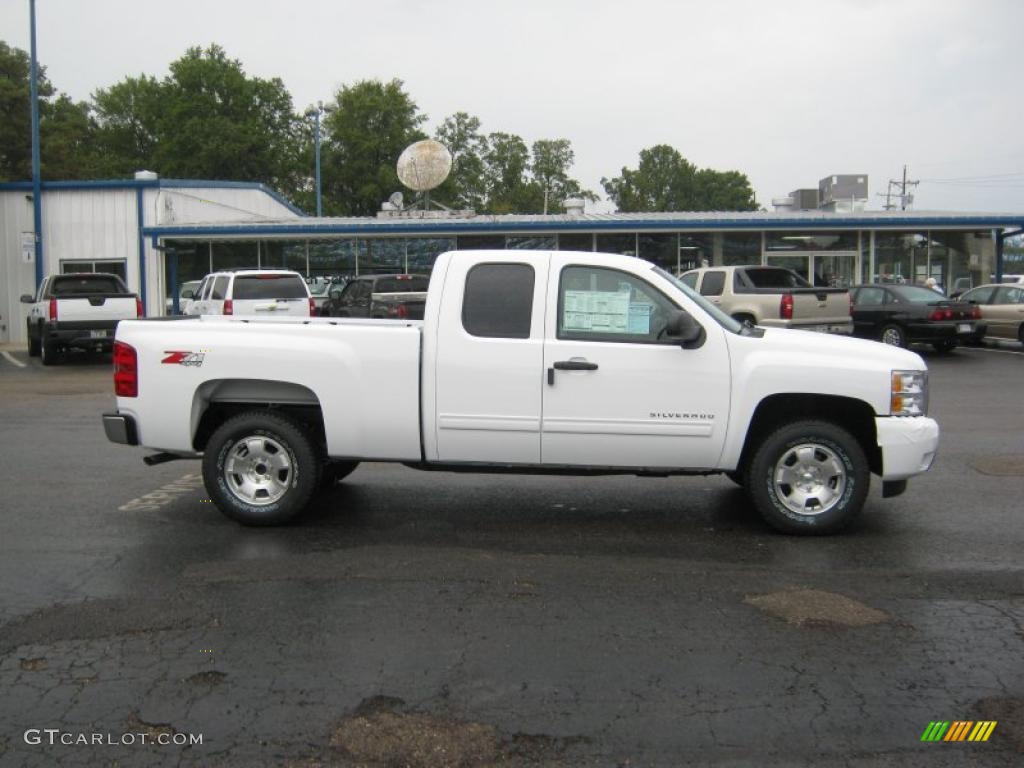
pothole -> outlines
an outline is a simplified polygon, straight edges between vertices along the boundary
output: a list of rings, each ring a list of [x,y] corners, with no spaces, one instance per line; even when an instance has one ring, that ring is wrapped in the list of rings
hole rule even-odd
[[[203,685],[212,686],[219,685],[225,681],[227,674],[218,671],[212,670],[198,673],[186,678],[186,682],[195,685]]]
[[[844,595],[813,589],[795,589],[772,593],[745,597],[744,602],[789,623],[799,625],[832,625],[856,627],[882,623],[891,620],[890,615]]]
[[[493,725],[447,717],[424,712],[407,710],[402,699],[379,696],[364,701],[352,714],[344,718],[331,729],[329,747],[343,753],[358,764],[364,763],[413,768],[475,768],[479,766],[548,764],[557,759],[569,741],[542,735],[517,734],[506,737]]]
[[[1024,476],[1024,455],[990,455],[988,456],[980,456],[969,462],[969,466],[980,473],[991,476],[1009,477]]]

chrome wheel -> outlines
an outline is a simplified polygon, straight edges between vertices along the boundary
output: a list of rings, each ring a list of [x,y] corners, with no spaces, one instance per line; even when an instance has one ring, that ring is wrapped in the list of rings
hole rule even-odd
[[[252,435],[243,438],[234,443],[227,453],[223,466],[223,477],[229,491],[244,503],[256,506],[266,506],[279,501],[292,485],[295,471],[291,457],[286,449],[276,440],[266,436]]]
[[[772,475],[778,500],[789,510],[797,514],[813,516],[822,514],[830,510],[842,499],[847,483],[847,475],[843,462],[831,448],[815,443],[804,443],[792,447],[785,451],[776,463]]]
[[[884,329],[881,336],[881,341],[886,344],[903,347],[903,334],[901,330],[894,326],[889,326]]]

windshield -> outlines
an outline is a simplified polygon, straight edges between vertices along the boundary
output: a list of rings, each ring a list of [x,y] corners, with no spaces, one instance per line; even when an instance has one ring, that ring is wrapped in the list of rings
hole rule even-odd
[[[734,319],[682,281],[659,267],[653,266],[653,271],[673,284],[683,293],[697,304],[720,325],[728,331],[738,334],[742,332],[744,325]]]

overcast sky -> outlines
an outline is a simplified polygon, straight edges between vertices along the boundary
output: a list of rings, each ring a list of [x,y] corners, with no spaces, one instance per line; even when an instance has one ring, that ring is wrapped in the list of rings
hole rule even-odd
[[[1024,211],[1024,106],[1019,95],[1024,62],[1019,40],[1024,24],[1024,3],[1008,0],[675,0],[521,0],[517,2],[288,0],[284,2],[91,0],[37,0],[38,53],[54,86],[80,100],[130,74],[163,75],[188,46],[219,43],[253,75],[283,78],[297,109],[330,97],[340,85],[370,78],[400,78],[429,121],[429,133],[446,115],[462,110],[480,117],[485,132],[507,130],[527,140],[568,137],[576,151],[575,177],[599,193],[601,177],[617,175],[623,165],[635,167],[640,149],[667,142],[698,166],[748,174],[761,205],[832,173],[868,173],[873,208],[879,208],[889,179],[898,177],[905,162],[916,188],[916,210]],[[29,49],[28,0],[0,1],[1,38],[18,47]]]

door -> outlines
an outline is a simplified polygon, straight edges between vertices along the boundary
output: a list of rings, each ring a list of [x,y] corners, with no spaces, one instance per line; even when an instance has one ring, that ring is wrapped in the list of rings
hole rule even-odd
[[[483,255],[476,251],[471,259],[452,258],[447,269],[435,336],[435,435],[437,456],[440,461],[535,465],[540,463],[540,426],[543,382],[544,312],[550,254],[508,252]]]
[[[996,288],[986,315],[989,324],[988,335],[1009,339],[1018,339],[1019,330],[1024,320],[1024,289],[1014,286],[1003,285]]]
[[[712,323],[705,326],[706,338],[699,348],[685,349],[662,338],[668,314],[681,306],[647,278],[655,275],[642,266],[632,273],[615,267],[619,262],[609,260],[608,266],[573,264],[573,255],[553,255],[549,278],[548,335],[544,351],[545,376],[541,452],[543,464],[614,467],[709,468],[717,466],[725,438],[730,403],[730,366],[722,327]]]
[[[875,338],[886,319],[887,290],[878,286],[865,286],[856,291],[851,312],[855,334],[865,338]]]
[[[370,300],[372,291],[372,280],[358,279],[351,282],[346,286],[339,299],[337,317],[367,317],[369,313]]]

